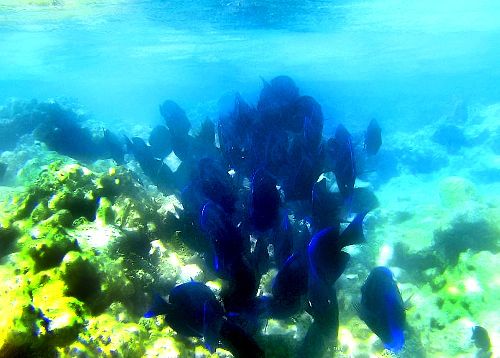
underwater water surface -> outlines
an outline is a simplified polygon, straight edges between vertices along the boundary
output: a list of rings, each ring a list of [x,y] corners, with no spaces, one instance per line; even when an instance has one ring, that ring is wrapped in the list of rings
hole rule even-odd
[[[123,357],[497,357],[500,353],[500,253],[500,1],[302,0],[107,1],[87,0],[0,0],[0,353],[0,357]]]

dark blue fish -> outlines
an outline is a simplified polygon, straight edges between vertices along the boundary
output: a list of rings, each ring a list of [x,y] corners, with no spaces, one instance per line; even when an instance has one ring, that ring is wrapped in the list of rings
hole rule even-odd
[[[251,168],[256,169],[264,167],[274,175],[281,175],[284,170],[284,166],[288,161],[287,152],[289,144],[287,132],[279,129],[266,126],[263,122],[258,125],[254,129],[251,140],[251,147],[248,151],[248,156]]]
[[[183,206],[184,212],[191,215],[193,214],[198,216],[203,206],[208,201],[201,191],[201,189],[195,180],[184,187],[181,192],[181,202]]]
[[[340,247],[344,247],[352,245],[364,243],[366,241],[363,230],[363,221],[369,211],[364,211],[355,215],[354,219],[348,225],[341,234],[339,243]]]
[[[172,150],[177,157],[183,162],[192,160],[194,159],[193,142],[193,137],[187,134],[185,135],[171,136],[171,140]]]
[[[191,144],[190,148],[191,152],[191,156],[194,160],[198,160],[205,157],[216,159],[220,159],[221,154],[219,150],[215,144],[215,125],[210,119],[206,118],[201,124],[200,128],[194,137],[189,136]]]
[[[338,335],[334,334],[337,329],[335,329],[335,323],[332,323],[332,328],[326,329],[319,323],[313,321],[309,328],[303,341],[299,347],[298,353],[295,357],[321,358],[325,356],[325,352],[335,344],[335,340]],[[330,315],[334,316],[335,314]]]
[[[359,227],[365,214],[359,214],[339,236],[338,227],[329,227],[318,232],[313,236],[308,246],[308,294],[309,306],[308,311],[314,319],[313,323],[309,329],[301,348],[301,354],[309,357],[321,357],[331,341],[335,344],[337,340],[339,324],[338,315],[338,306],[336,292],[333,285],[345,269],[350,257],[342,248],[363,242],[362,231]]]
[[[356,176],[356,170],[354,153],[351,138],[351,136],[345,127],[340,123],[337,127],[334,139],[335,163],[334,170],[338,188],[344,199],[350,201],[352,198]]]
[[[287,76],[277,76],[268,83],[264,81],[264,86],[261,91],[258,103],[257,108],[261,114],[262,120],[270,126],[281,128],[286,128],[287,123],[292,116],[293,106],[294,102],[299,98],[299,90],[291,78]]]
[[[287,165],[284,171],[283,189],[285,193],[285,197],[287,201],[294,200],[311,200],[311,192],[314,184],[317,180],[323,169],[323,157],[321,153],[317,153],[312,155],[305,150],[302,138],[296,138],[291,143],[288,155],[289,159],[289,165]]]
[[[161,125],[156,125],[153,129],[150,134],[149,139],[149,145],[151,146],[151,150],[154,157],[162,159],[169,155],[172,150],[171,136],[169,130],[165,126]]]
[[[225,160],[230,167],[236,169],[243,169],[247,165],[249,152],[251,145],[252,130],[256,121],[257,116],[257,112],[244,101],[240,95],[237,93],[230,96],[225,96],[219,100],[219,120],[217,126],[217,130],[221,152]]]
[[[185,113],[183,109],[175,102],[170,100],[165,100],[160,106],[160,112],[163,117],[170,132],[173,138],[183,137],[187,136],[191,126],[190,122]]]
[[[318,232],[313,236],[309,244],[308,249],[310,282],[320,280],[331,285],[338,279],[344,270],[349,259],[349,255],[345,252],[341,251],[342,247],[337,229],[333,227],[329,227]]]
[[[230,176],[228,173],[220,163],[210,158],[204,158],[199,161],[198,166],[199,184],[202,192],[206,197],[214,202],[224,209],[228,213],[230,214],[234,212],[237,198],[235,192],[234,186]]]
[[[248,259],[250,256],[250,249],[249,240],[241,233],[240,228],[234,226],[226,212],[220,207],[213,202],[209,201],[202,208],[200,221],[201,227],[210,240],[212,252],[207,253],[209,258],[212,260],[214,270],[219,277],[228,280],[228,284],[222,295],[226,309],[233,310],[241,310],[249,301],[255,297],[258,287],[257,271],[254,263]]]
[[[292,253],[293,247],[293,243],[294,231],[289,219],[288,214],[288,210],[285,210],[282,216],[282,219],[280,224],[275,230],[273,237],[273,254],[274,260],[278,268],[281,268],[286,261]]]
[[[472,336],[471,338],[478,349],[475,358],[488,358],[492,357],[491,346],[491,341],[489,335],[487,331],[484,327],[478,326],[474,326],[472,329]]]
[[[314,320],[307,334],[301,349],[304,355],[314,357],[321,357],[330,342],[336,343],[339,325],[338,316],[338,306],[336,292],[333,285],[345,269],[351,256],[341,249],[347,246],[364,242],[362,227],[362,222],[366,212],[357,215],[344,231],[339,235],[338,227],[329,227],[318,232],[313,236],[308,246],[308,292],[309,306],[308,311],[312,316]]]
[[[135,158],[139,163],[147,161],[154,157],[151,148],[142,138],[138,137],[133,137],[130,139],[124,136],[127,148],[129,152],[133,154]]]
[[[249,245],[248,240],[245,240],[240,231],[231,221],[227,214],[223,209],[213,202],[209,201],[202,208],[200,221],[202,230],[207,234],[212,244],[213,250],[213,262],[215,271],[223,277],[231,277],[233,265],[241,263],[242,257],[249,252]]]
[[[385,267],[376,267],[370,273],[367,279],[361,289],[362,297],[358,308],[358,313],[360,317],[367,325],[382,341],[385,347],[393,352],[397,352],[401,350],[405,342],[404,331],[406,322],[405,311],[405,306],[395,280],[391,271]]]
[[[340,228],[342,199],[338,193],[330,192],[327,187],[325,177],[322,180],[315,183],[312,192],[312,213],[313,233],[314,233],[325,227],[332,227],[337,228],[337,232]]]
[[[356,180],[356,166],[351,136],[345,127],[341,124],[339,124],[335,132],[335,137],[329,141],[329,148],[333,151],[335,179],[337,180],[337,186],[339,187],[339,191],[343,198],[349,203],[351,202],[354,189],[354,183]]]
[[[240,311],[245,309],[255,297],[257,292],[259,283],[255,267],[252,264],[245,256],[241,255],[235,254],[227,267],[228,274],[226,277],[228,281],[227,288],[222,293],[223,300],[225,308],[230,311]]]
[[[272,176],[264,169],[260,168],[255,172],[251,180],[251,196],[250,217],[254,227],[260,231],[264,231],[273,227],[277,221],[279,216],[280,202],[280,195],[276,186],[277,184],[276,179]]]
[[[133,137],[132,140],[126,139],[127,148],[132,153],[139,164],[145,175],[149,177],[154,184],[157,185],[160,190],[165,191],[169,191],[173,190],[172,186],[174,182],[173,178],[173,174],[168,165],[158,158],[155,158],[151,146],[147,145],[144,140],[138,137]]]
[[[323,357],[327,349],[337,345],[339,325],[339,312],[336,291],[331,285],[325,285],[323,282],[315,281],[309,284],[309,302],[310,306],[308,310],[313,317],[313,321],[299,349],[298,357],[319,358]]]
[[[199,131],[197,135],[196,134],[196,139],[200,142],[204,143],[208,146],[212,146],[214,145],[215,137],[215,126],[213,122],[209,119],[207,117],[202,123]]]
[[[365,133],[364,148],[369,155],[375,155],[378,151],[382,143],[381,133],[381,129],[378,123],[375,119],[372,119],[369,124]]]
[[[308,277],[307,258],[302,254],[297,253],[290,256],[286,261],[283,266],[278,272],[273,282],[272,289],[272,298],[269,304],[269,313],[271,317],[280,319],[289,317],[299,312],[302,305],[303,299],[307,293],[308,285]]]
[[[118,136],[106,128],[103,132],[103,137],[101,143],[104,153],[108,153],[105,155],[111,157],[116,163],[120,165],[124,163],[125,149],[124,151],[125,144]]]
[[[350,256],[341,250],[345,247],[365,242],[362,226],[363,220],[366,215],[366,211],[356,215],[353,220],[340,235],[337,227],[329,227],[319,231],[312,238],[308,246],[308,251],[310,275],[314,280],[319,279],[332,285],[340,276],[345,269]]]
[[[302,129],[304,138],[304,142],[309,151],[313,153],[317,152],[319,145],[321,144],[324,120],[321,107],[315,99],[309,96],[302,96],[295,102],[295,112],[294,117],[302,118]]]
[[[260,347],[253,337],[249,334],[237,324],[231,321],[231,319],[226,319],[223,324],[220,331],[221,339],[224,345],[228,347],[235,357],[244,358],[261,358],[265,357],[264,351]]]
[[[203,338],[206,346],[212,353],[216,347],[220,336],[224,312],[222,306],[213,293],[207,286],[202,283],[192,281],[174,287],[170,292],[167,301],[157,295],[154,297],[152,307],[143,317],[149,318],[159,315],[165,315],[165,319],[169,326],[181,335],[188,337],[196,337]]]

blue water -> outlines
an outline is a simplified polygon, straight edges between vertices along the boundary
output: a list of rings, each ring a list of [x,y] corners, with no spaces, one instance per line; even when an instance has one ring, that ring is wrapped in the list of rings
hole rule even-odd
[[[288,176],[301,179],[310,162],[322,162],[318,151],[295,153],[293,143],[304,135],[304,144],[316,133],[312,117],[305,116],[302,132],[281,129],[284,136],[259,135],[262,127],[249,128],[250,139],[237,136],[246,129],[219,121],[218,99],[229,92],[239,91],[247,103],[256,105],[264,81],[283,74],[295,80],[301,95],[312,95],[321,106],[325,118],[322,148],[328,148],[341,122],[354,137],[346,136],[343,161],[349,164],[346,176],[356,174],[356,187],[363,189],[358,210],[376,197],[380,206],[370,211],[363,225],[367,243],[349,251],[352,258],[337,286],[340,308],[340,352],[360,352],[360,358],[382,348],[352,308],[359,303],[361,285],[373,266],[392,266],[401,291],[400,313],[405,311],[411,332],[405,330],[405,357],[424,357],[413,352],[426,351],[429,357],[465,357],[478,352],[470,340],[472,326],[481,325],[490,332],[497,356],[500,333],[498,267],[500,204],[500,0],[356,0],[203,0],[150,0],[0,0],[0,125],[0,140],[15,139],[11,144],[0,147],[0,233],[6,238],[4,222],[19,227],[21,239],[13,250],[23,250],[37,240],[36,232],[60,212],[55,193],[42,193],[34,210],[12,202],[15,184],[33,191],[32,183],[39,170],[54,162],[47,175],[59,165],[52,150],[58,150],[60,128],[54,123],[44,140],[43,131],[30,135],[34,127],[42,128],[45,112],[18,101],[21,111],[1,109],[12,98],[45,102],[52,99],[88,114],[83,124],[94,137],[82,146],[90,152],[108,128],[120,139],[137,136],[147,139],[154,125],[168,123],[159,114],[159,104],[170,98],[186,111],[194,134],[207,116],[216,126],[220,153],[211,142],[204,148],[199,137],[180,143],[167,159],[141,160],[140,145],[129,144],[124,162],[96,161],[73,157],[99,175],[122,175],[122,165],[143,184],[133,188],[163,207],[157,213],[173,227],[165,208],[187,203],[183,215],[190,220],[189,201],[201,193],[184,191],[198,183],[187,174],[211,150],[228,158],[233,138],[241,150],[234,166],[238,188],[238,207],[233,221],[247,220],[248,184],[256,174],[246,167],[252,155],[239,162],[251,146],[256,158],[271,166],[275,154],[283,160],[278,171],[282,198],[275,201],[295,219],[286,231],[295,234],[310,224],[310,201],[296,202],[285,195]],[[140,270],[128,267],[137,292],[122,297],[133,298],[130,322],[137,325],[151,294],[149,285],[142,296],[144,271],[156,282],[178,284],[187,277],[181,270],[185,264],[200,269],[201,281],[211,280],[206,251],[173,264]],[[88,325],[77,329],[78,339],[68,339],[65,353],[70,356],[93,338],[98,352],[101,342],[116,342],[123,327],[101,333]],[[115,205],[123,217],[103,225],[99,219],[88,223],[98,238],[115,235],[123,241],[127,227],[122,222],[130,209],[116,199]],[[369,156],[363,148],[362,132],[373,117],[382,127],[382,146],[377,155]],[[21,291],[31,312],[53,313],[27,283],[13,288],[5,281],[5,298]],[[312,319],[297,316],[283,324],[289,347],[302,343]],[[143,351],[156,341],[163,326],[146,323],[141,341]],[[185,165],[165,181],[165,163],[179,165],[183,148],[193,149],[193,158],[181,159]],[[282,343],[276,321],[269,324],[269,332],[266,350]],[[332,191],[341,188],[329,162],[320,164]],[[52,346],[52,338],[27,329],[19,335]],[[68,155],[85,135],[76,135],[61,145],[60,155]],[[74,204],[74,231],[89,229]],[[345,198],[341,221],[352,219],[352,198]],[[0,282],[13,273],[4,262],[4,252],[0,252]],[[153,220],[142,226],[148,240],[158,234]],[[252,125],[268,125],[263,108]],[[15,205],[30,218],[9,217]],[[5,320],[15,322],[19,315],[4,311]],[[271,275],[260,282],[269,292],[271,284]],[[95,205],[104,213],[107,203],[99,198]],[[150,242],[152,260],[168,251],[158,253]],[[50,218],[40,222],[44,204]],[[2,338],[0,329],[0,357],[5,355]],[[187,226],[167,228],[179,234]],[[217,223],[222,223],[219,212],[212,207]],[[32,317],[22,317],[33,331]],[[206,173],[217,172],[217,167],[207,165]],[[180,271],[165,278],[162,271]],[[58,175],[77,167],[64,166]],[[408,311],[402,303],[411,297]],[[275,183],[271,192],[279,196]],[[58,185],[71,187],[61,179]],[[52,283],[62,278],[53,275]],[[0,251],[8,244],[0,242]],[[86,183],[96,193],[101,191]],[[99,159],[113,157],[107,153]]]
[[[325,134],[330,135],[333,124],[344,121],[355,130],[358,122],[362,128],[370,117],[375,116],[392,125],[412,128],[450,111],[456,100],[488,104],[500,99],[500,45],[500,2],[494,0],[472,1],[408,1],[386,0],[360,1],[121,1],[39,1],[56,5],[28,5],[31,1],[0,1],[0,103],[11,97],[44,99],[66,97],[75,98],[98,119],[110,123],[155,123],[161,120],[156,107],[164,99],[171,98],[179,102],[196,120],[215,114],[215,102],[224,92],[238,90],[251,102],[255,102],[261,86],[261,77],[268,79],[284,73],[295,79],[302,92],[312,95],[322,104],[327,120]]]

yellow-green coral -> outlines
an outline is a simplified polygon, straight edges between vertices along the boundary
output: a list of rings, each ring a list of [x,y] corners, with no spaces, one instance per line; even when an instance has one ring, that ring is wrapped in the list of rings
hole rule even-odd
[[[36,334],[35,327],[40,320],[37,313],[34,308],[29,293],[27,278],[22,275],[16,275],[14,268],[6,265],[0,265],[0,280],[2,283],[0,290],[0,352],[9,352],[13,353],[27,351],[33,348],[32,336]]]
[[[65,345],[73,341],[77,337],[79,332],[84,326],[84,315],[85,311],[83,303],[73,297],[65,295],[65,287],[64,282],[56,279],[50,280],[45,284],[40,285],[33,290],[33,305],[39,310],[45,321],[40,330],[39,334],[43,339],[45,335],[54,345],[61,346]]]
[[[47,166],[23,193],[15,193],[9,199],[9,210],[2,211],[0,233],[0,254],[6,255],[0,273],[5,283],[1,298],[14,304],[3,304],[0,308],[0,346],[13,355],[26,355],[44,350],[50,357],[55,355],[54,347],[59,346],[58,351],[61,356],[113,356],[117,354],[134,357],[144,355],[149,338],[145,326],[132,323],[146,310],[147,292],[159,282],[171,285],[178,279],[183,260],[172,261],[173,275],[159,279],[160,273],[149,257],[152,241],[160,242],[163,222],[158,212],[159,207],[125,169],[112,167],[103,173],[96,172],[77,164],[68,164],[58,161]],[[174,254],[162,244],[163,250],[156,260],[168,262]],[[192,257],[194,253],[186,251],[186,257]],[[155,332],[159,327],[150,327]]]

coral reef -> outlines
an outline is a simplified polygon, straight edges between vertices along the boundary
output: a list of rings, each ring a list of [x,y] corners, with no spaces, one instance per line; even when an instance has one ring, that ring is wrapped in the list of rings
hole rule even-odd
[[[158,212],[161,206],[144,193],[142,188],[125,169],[112,167],[103,173],[94,172],[81,165],[56,161],[46,167],[26,190],[13,195],[6,211],[2,214],[0,232],[0,250],[4,263],[1,267],[3,287],[2,307],[8,308],[9,314],[2,314],[0,350],[12,355],[29,355],[34,352],[47,352],[47,356],[53,356],[58,351],[70,355],[103,354],[108,357],[118,353],[130,356],[139,356],[145,353],[146,329],[135,323],[145,310],[146,294],[153,285],[175,285],[178,279],[189,280],[191,275],[200,275],[200,271],[190,259],[195,255],[185,247],[184,255],[173,252],[162,233],[165,224]],[[164,202],[164,211],[170,210]]]
[[[1,161],[7,163],[6,180],[21,187],[1,187],[0,194],[0,300],[0,356],[51,356],[206,357],[232,357],[231,353],[222,349],[212,353],[206,350],[199,339],[180,337],[161,317],[151,320],[141,318],[150,300],[149,293],[155,291],[163,295],[177,284],[194,280],[204,282],[219,296],[225,281],[215,278],[199,255],[200,235],[183,214],[183,209],[176,195],[161,194],[146,178],[108,160],[83,165],[68,157],[48,150],[46,145],[29,143],[29,134],[37,124],[30,113],[39,111],[37,102],[12,103],[0,110],[3,126],[15,126],[24,121],[27,127],[16,127],[16,139],[24,136],[16,150],[0,153]],[[500,280],[497,270],[499,261],[500,209],[498,202],[498,122],[500,105],[470,111],[469,116],[455,125],[463,135],[464,142],[449,145],[446,120],[442,120],[415,133],[395,136],[384,141],[376,172],[370,175],[370,184],[378,186],[376,198],[359,182],[352,206],[374,208],[364,223],[368,243],[363,248],[350,251],[353,263],[337,283],[342,314],[338,345],[328,356],[376,357],[385,355],[382,343],[357,316],[354,305],[359,302],[359,287],[373,265],[389,265],[396,275],[403,299],[407,300],[407,341],[399,357],[472,357],[477,351],[470,339],[472,326],[479,324],[487,329],[492,339],[494,354],[498,354]],[[300,314],[286,320],[270,320],[257,338],[269,357],[292,356],[311,323],[310,315]],[[260,281],[260,293],[269,295],[276,270],[270,270]],[[0,140],[10,150],[14,145]],[[130,161],[127,168],[137,168]],[[23,118],[19,123],[10,119]]]

